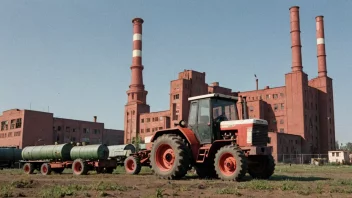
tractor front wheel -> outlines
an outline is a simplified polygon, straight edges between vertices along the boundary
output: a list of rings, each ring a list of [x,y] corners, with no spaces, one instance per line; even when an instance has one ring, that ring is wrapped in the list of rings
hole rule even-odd
[[[248,172],[251,176],[252,178],[257,179],[268,179],[273,175],[275,168],[275,162],[273,157],[271,156],[273,155],[266,155],[264,156],[249,156],[250,164],[248,167]]]
[[[189,169],[190,165],[190,158],[189,154],[191,153],[190,149],[188,148],[182,138],[176,135],[169,134],[165,134],[156,139],[154,143],[151,151],[150,160],[152,168],[155,174],[161,178],[168,179],[176,179],[184,177]]]
[[[230,146],[225,146],[221,148],[220,148],[216,154],[215,157],[215,162],[214,164],[216,172],[220,179],[225,180],[231,180],[238,181],[242,180],[245,175],[247,171],[247,160],[243,153],[244,152],[236,147]]]

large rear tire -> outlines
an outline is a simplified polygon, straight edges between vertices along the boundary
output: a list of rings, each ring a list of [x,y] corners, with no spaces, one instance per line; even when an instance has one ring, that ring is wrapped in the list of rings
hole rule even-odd
[[[276,166],[274,159],[272,155],[268,155],[264,156],[249,156],[249,159],[251,162],[248,168],[248,172],[251,176],[252,178],[257,179],[269,179],[273,174],[275,170],[275,164]]]
[[[225,146],[221,148],[220,148],[216,154],[214,162],[215,160],[214,167],[215,165],[215,170],[220,179],[224,180],[241,181],[245,175],[247,171],[247,160],[243,153],[243,151],[236,147],[232,146]]]
[[[139,174],[139,173],[141,170],[141,166],[139,158],[134,156],[129,156],[129,157],[125,159],[124,164],[125,170],[127,174],[131,174],[135,175]]]
[[[176,135],[170,134],[166,134],[157,138],[154,143],[151,151],[150,160],[151,165],[153,170],[155,174],[161,178],[166,179],[178,179],[184,177],[189,169],[190,165],[190,158],[189,154],[191,153],[190,149],[186,145],[182,138]]]

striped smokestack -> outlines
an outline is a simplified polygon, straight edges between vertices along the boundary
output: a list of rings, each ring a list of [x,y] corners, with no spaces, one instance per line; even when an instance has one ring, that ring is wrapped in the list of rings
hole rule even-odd
[[[292,47],[291,45],[292,55],[292,72],[301,71],[302,71],[303,66],[302,65],[301,47],[300,30],[300,24],[299,11],[299,7],[297,6],[293,6],[289,9],[290,11],[290,15],[291,39]]]
[[[144,21],[143,19],[139,18],[135,18],[132,20],[133,26],[133,44],[132,63],[131,67],[132,73],[131,85],[139,90],[144,89],[142,72],[143,68],[142,61],[142,25]]]
[[[318,67],[318,76],[320,77],[327,76],[326,56],[325,48],[325,44],[324,25],[323,16],[317,16],[316,19],[316,31],[317,45],[317,49]]]

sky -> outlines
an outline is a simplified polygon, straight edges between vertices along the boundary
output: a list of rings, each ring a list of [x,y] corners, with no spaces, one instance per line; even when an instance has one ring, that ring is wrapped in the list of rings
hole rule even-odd
[[[351,33],[352,1],[331,1],[325,0],[305,1],[301,0],[243,1],[228,0],[214,1],[195,0],[191,1],[137,0],[122,1],[112,0],[96,1],[90,0],[0,0],[0,112],[14,108],[50,111],[57,117],[84,120],[93,120],[93,116],[98,116],[98,122],[104,122],[106,128],[123,129],[124,109],[127,99],[126,92],[130,83],[132,54],[132,18],[139,17],[144,18],[143,31],[143,46],[144,84],[148,92],[147,101],[153,111],[169,110],[170,81],[177,78],[177,74],[185,69],[206,72],[207,84],[218,80],[221,86],[229,87],[236,91],[246,91],[255,89],[254,73],[259,77],[259,88],[281,86],[285,84],[285,74],[291,71],[291,50],[289,8],[295,5],[300,6],[303,70],[308,74],[310,79],[317,76],[315,16],[324,15],[328,75],[333,78],[336,132],[336,139],[340,142],[352,141],[349,114],[352,110],[350,99],[352,95],[348,87],[352,82],[349,78],[352,69],[350,45],[352,41]]]

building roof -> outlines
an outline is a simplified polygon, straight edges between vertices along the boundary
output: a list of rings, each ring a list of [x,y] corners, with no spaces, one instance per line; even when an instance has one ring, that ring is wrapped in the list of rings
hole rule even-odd
[[[192,97],[188,98],[188,101],[196,100],[206,98],[211,98],[215,97],[219,98],[223,98],[235,100],[238,100],[238,97],[228,95],[216,93],[211,93],[213,94],[208,94],[197,96]]]

